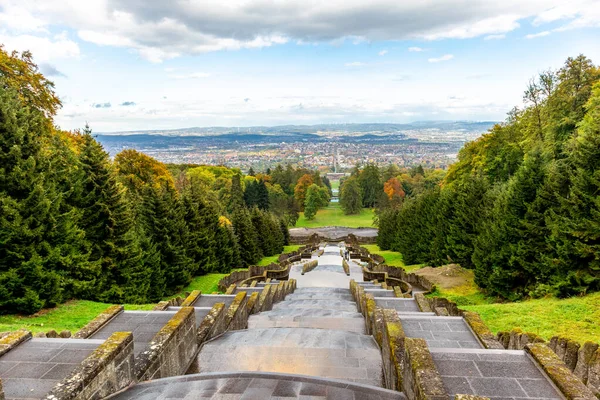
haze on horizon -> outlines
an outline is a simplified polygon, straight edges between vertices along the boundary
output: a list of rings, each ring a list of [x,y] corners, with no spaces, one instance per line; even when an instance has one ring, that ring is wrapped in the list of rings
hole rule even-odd
[[[170,129],[185,127],[307,125],[326,123],[399,123],[434,120],[502,120],[511,108],[522,103],[521,94],[530,78],[547,68],[559,68],[567,57],[582,53],[597,63],[600,59],[600,0],[577,0],[482,1],[470,0],[422,1],[373,0],[367,4],[357,0],[326,2],[249,0],[228,2],[226,7],[216,0],[188,1],[175,3],[104,0],[0,0],[0,42],[9,50],[31,50],[43,73],[53,80],[64,104],[55,121],[64,129],[80,128],[87,122],[98,132]]]

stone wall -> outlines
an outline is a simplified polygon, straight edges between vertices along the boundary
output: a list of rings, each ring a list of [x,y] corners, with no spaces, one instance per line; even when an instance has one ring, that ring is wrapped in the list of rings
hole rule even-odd
[[[502,344],[503,348],[514,350],[520,350],[525,349],[528,344],[545,343],[566,366],[569,370],[583,382],[594,394],[600,398],[600,347],[597,343],[587,342],[582,345],[575,341],[568,338],[553,336],[548,343],[544,339],[533,333],[525,332],[519,329],[514,329],[510,332],[502,331],[496,335],[497,340]]]
[[[135,378],[134,366],[133,335],[128,332],[115,332],[89,356],[66,378],[52,389],[45,399],[50,400],[78,400],[103,398],[124,388],[134,382]]]
[[[0,400],[5,400],[5,398],[3,388],[2,382],[0,379]]]
[[[21,331],[10,332],[4,335],[0,340],[0,357],[16,347],[20,344],[32,338],[32,334],[28,331],[20,330]]]
[[[124,307],[120,305],[114,305],[109,307],[77,332],[75,334],[72,338],[79,339],[85,339],[90,337],[103,327],[112,319],[122,312],[124,311]]]
[[[137,381],[141,381],[166,377],[184,374],[196,355],[197,345],[197,331],[195,319],[194,307],[182,307],[171,319],[155,336],[152,341],[148,344],[147,349],[138,355],[135,364],[135,372]]]
[[[409,400],[447,400],[449,396],[446,391],[441,378],[432,358],[425,340],[418,338],[405,338],[405,350],[402,370],[403,374],[403,383],[404,393]]]
[[[318,266],[318,260],[312,260],[314,261],[307,262],[302,265],[302,268],[301,275],[303,275],[306,273],[311,271]]]

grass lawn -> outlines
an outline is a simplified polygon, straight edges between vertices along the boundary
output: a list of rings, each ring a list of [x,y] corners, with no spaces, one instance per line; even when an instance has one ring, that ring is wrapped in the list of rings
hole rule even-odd
[[[372,254],[377,254],[383,256],[387,265],[392,266],[400,267],[404,268],[407,272],[411,272],[415,270],[421,269],[423,265],[420,264],[416,265],[405,265],[402,254],[398,252],[386,250],[381,250],[378,245],[374,244],[370,245],[361,245],[365,248]]]
[[[58,332],[64,330],[77,331],[112,304],[83,300],[73,300],[51,309],[43,310],[31,316],[9,315],[0,315],[0,332],[24,329],[36,332],[54,330]],[[168,299],[179,296],[184,297],[186,292],[199,289],[202,293],[209,294],[218,291],[218,282],[228,274],[214,273],[195,277],[190,284],[179,293],[168,297]],[[156,304],[143,304],[141,305],[125,305],[125,310],[151,310]],[[277,261],[278,256],[264,257],[258,265],[266,265]],[[292,245],[284,248],[285,253],[299,249],[300,245]]]
[[[332,190],[337,189],[339,190],[340,185],[340,181],[338,180],[332,180],[330,181],[331,185],[331,188]]]
[[[278,259],[279,255],[275,255],[275,256],[264,257],[256,264],[259,266],[266,266],[272,263],[276,263]],[[287,245],[289,246],[284,246],[284,250],[283,253],[287,253],[298,250],[303,245]]]
[[[316,228],[330,226],[342,226],[351,228],[364,227],[371,227],[373,222],[374,210],[372,209],[363,209],[360,214],[354,215],[345,215],[338,203],[330,203],[329,206],[323,209],[319,210],[313,220],[306,220],[303,213],[301,213],[295,227]]]
[[[461,306],[461,308],[478,312],[494,333],[501,331],[508,331],[514,328],[519,328],[527,332],[535,333],[546,339],[556,335],[567,337],[583,343],[589,341],[600,343],[600,299],[600,293],[594,293],[585,296],[566,299],[547,298],[530,300],[514,303],[473,305],[469,306]]]
[[[478,312],[484,321],[493,332],[508,331],[518,328],[524,331],[537,334],[546,339],[556,335],[567,337],[582,343],[586,341],[600,342],[600,325],[596,322],[600,320],[600,293],[595,293],[580,297],[575,297],[567,299],[547,298],[526,300],[521,302],[503,303],[482,293],[473,280],[473,270],[463,270],[465,279],[462,284],[448,288],[438,288],[432,296],[444,297],[456,302],[461,309]]]
[[[6,315],[0,316],[0,331],[9,331],[21,329],[26,329],[33,332],[48,331],[53,329],[59,332],[63,330],[77,331],[100,313],[110,306],[110,304],[83,300],[73,300],[58,306],[52,309],[43,310],[32,316]],[[154,304],[146,305],[129,305],[124,308],[131,310],[134,309],[152,309]]]

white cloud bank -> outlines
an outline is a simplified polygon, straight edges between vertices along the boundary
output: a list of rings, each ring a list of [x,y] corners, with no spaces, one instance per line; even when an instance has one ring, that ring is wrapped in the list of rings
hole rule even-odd
[[[310,1],[278,1],[276,7],[268,0],[234,0],[224,3],[220,0],[185,1],[171,2],[132,0],[0,0],[0,34],[15,36],[31,33],[42,34],[57,26],[67,27],[75,31],[81,40],[101,45],[132,49],[149,61],[158,62],[183,55],[204,53],[212,51],[267,47],[292,41],[307,43],[329,42],[350,39],[354,42],[409,39],[422,40],[483,37],[497,38],[518,28],[523,19],[532,18],[537,27],[550,22],[559,24],[558,31],[600,25],[600,0],[572,0],[567,3],[563,0],[510,0],[500,1],[460,0],[435,1],[408,0],[400,2],[396,0],[331,0],[325,3]],[[31,35],[20,39],[35,42]]]

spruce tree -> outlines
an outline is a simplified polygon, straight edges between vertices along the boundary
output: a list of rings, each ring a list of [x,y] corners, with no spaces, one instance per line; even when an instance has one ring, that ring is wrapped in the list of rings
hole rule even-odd
[[[19,101],[15,92],[6,89],[0,80],[0,313],[9,312],[33,313],[43,307],[58,304],[74,293],[64,292],[65,286],[76,291],[78,282],[85,284],[91,282],[97,276],[92,264],[88,264],[87,255],[83,246],[83,232],[76,227],[74,215],[63,208],[64,193],[60,192],[48,171],[52,164],[52,154],[43,154],[42,147],[50,138],[50,124],[40,111],[28,107]]]
[[[349,179],[345,180],[341,187],[340,192],[340,203],[341,207],[346,215],[353,214],[358,214],[362,209],[362,195],[360,186],[356,177],[350,177]]]
[[[241,183],[241,174],[235,174],[231,179],[231,189],[229,199],[229,201],[227,205],[227,209],[229,213],[233,213],[240,208],[244,207],[245,204],[244,199],[244,192]]]
[[[239,245],[240,259],[242,266],[255,265],[262,257],[261,251],[258,242],[258,234],[254,227],[248,210],[242,207],[235,211],[232,216],[232,221],[235,234]]]
[[[83,210],[81,225],[85,232],[85,237],[91,249],[91,260],[99,263],[101,271],[94,292],[88,297],[107,302],[123,302],[124,293],[123,288],[133,271],[137,270],[141,255],[136,242],[131,208],[125,196],[125,190],[117,180],[116,173],[107,154],[99,143],[91,135],[91,131],[87,128],[83,137],[83,142],[80,157],[84,177],[82,195],[78,202],[78,206]]]

